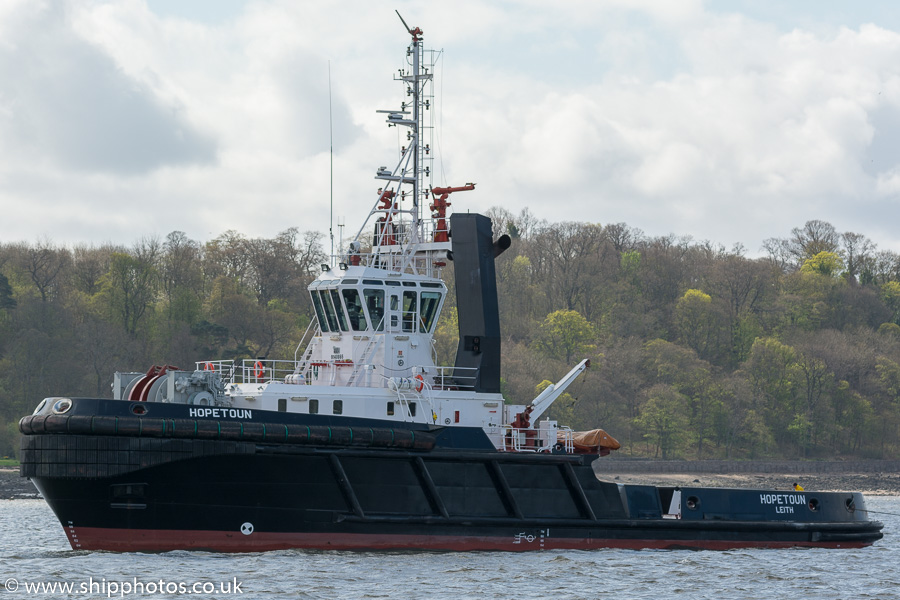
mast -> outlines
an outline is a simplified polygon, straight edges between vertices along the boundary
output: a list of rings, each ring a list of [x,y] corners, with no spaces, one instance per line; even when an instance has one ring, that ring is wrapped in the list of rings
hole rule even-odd
[[[406,82],[408,94],[412,96],[412,121],[408,138],[409,142],[408,150],[412,152],[411,162],[414,175],[412,185],[412,206],[411,213],[414,233],[417,238],[412,242],[422,242],[425,238],[424,224],[422,218],[422,208],[425,204],[425,196],[428,192],[428,185],[425,178],[431,174],[431,170],[423,167],[424,152],[422,135],[425,130],[425,115],[426,103],[424,86],[432,80],[433,74],[423,67],[424,54],[422,37],[424,34],[420,28],[408,26],[399,11],[395,10],[403,26],[412,38],[407,54],[411,59],[412,70],[407,73],[401,72],[400,79]]]
[[[340,261],[345,264],[368,266],[392,271],[438,277],[450,250],[447,208],[452,204],[446,200],[452,192],[475,189],[471,183],[461,187],[444,187],[432,189],[431,181],[433,166],[433,134],[434,68],[441,51],[424,50],[423,33],[419,27],[410,28],[397,10],[398,15],[411,40],[406,52],[406,65],[395,74],[394,79],[405,84],[408,99],[402,102],[399,109],[376,111],[386,115],[387,126],[405,129],[405,138],[401,135],[401,152],[395,167],[381,166],[374,177],[381,182],[375,204],[348,248],[348,253]],[[372,241],[371,253],[362,253],[370,234]]]

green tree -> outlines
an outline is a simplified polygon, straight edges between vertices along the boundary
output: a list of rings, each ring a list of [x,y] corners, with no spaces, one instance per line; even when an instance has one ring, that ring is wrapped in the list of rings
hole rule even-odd
[[[787,434],[787,427],[796,412],[796,396],[799,385],[800,369],[797,363],[798,354],[794,348],[784,344],[773,338],[758,338],[753,344],[749,357],[744,366],[756,400],[764,414],[766,423],[772,430],[777,442],[785,441]]]
[[[454,364],[455,354],[458,347],[458,316],[456,307],[449,307],[445,306],[442,312],[434,332],[433,341],[436,357],[436,364],[445,366]]]
[[[9,310],[15,308],[17,304],[15,299],[13,296],[13,291],[6,276],[0,273],[0,309]]]
[[[888,281],[881,285],[880,289],[882,298],[885,304],[890,310],[892,314],[892,319],[894,323],[900,323],[900,284],[896,281]]]
[[[538,343],[539,348],[553,358],[564,359],[566,364],[571,364],[574,355],[580,355],[592,352],[597,348],[591,343],[597,335],[591,323],[575,310],[558,310],[548,315],[541,324]]]
[[[112,254],[110,260],[110,269],[104,278],[101,294],[106,298],[107,305],[113,314],[117,316],[126,332],[135,337],[142,318],[155,299],[157,286],[157,272],[152,263],[145,257],[138,257],[118,252]]]
[[[884,356],[878,358],[875,366],[877,373],[879,382],[882,387],[889,395],[893,402],[900,404],[900,364]]]
[[[804,456],[818,443],[818,436],[823,424],[827,419],[827,408],[824,402],[824,398],[830,390],[834,375],[822,359],[807,353],[798,354],[797,371],[800,375],[800,389],[804,402],[801,410],[797,410],[792,425],[798,424],[794,430],[799,435],[798,439]]]
[[[696,354],[691,350],[663,340],[653,340],[644,346],[644,366],[653,383],[670,385],[685,398],[684,412],[690,427],[685,439],[691,439],[696,445],[698,458],[703,456],[706,442],[714,436],[717,413],[721,410],[722,404],[720,397],[722,393],[712,376],[709,363],[698,358]]]
[[[844,267],[843,259],[836,252],[822,251],[804,261],[801,267],[801,273],[813,273],[829,277],[836,277],[843,271]]]
[[[685,438],[685,431],[688,421],[684,413],[684,409],[687,404],[687,398],[672,386],[664,384],[656,384],[645,393],[647,398],[635,423],[644,431],[645,438],[654,443],[657,457],[661,452],[661,459],[666,460],[671,458]]]
[[[774,296],[777,273],[768,261],[748,259],[738,253],[730,253],[721,259],[712,267],[709,284],[712,295],[723,299],[726,306],[730,332],[731,344],[728,366],[734,368],[747,358],[755,338],[761,335],[766,313],[770,311]]]
[[[624,251],[621,255],[620,266],[622,275],[628,280],[632,281],[636,281],[641,267],[641,253],[635,250]]]
[[[721,327],[711,296],[697,289],[690,289],[676,302],[675,313],[675,320],[679,333],[680,338],[684,344],[693,349],[701,358],[707,358],[717,344],[717,337]]]

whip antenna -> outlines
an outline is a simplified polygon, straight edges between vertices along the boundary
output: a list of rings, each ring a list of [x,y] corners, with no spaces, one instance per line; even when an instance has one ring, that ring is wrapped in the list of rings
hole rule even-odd
[[[333,214],[333,130],[332,107],[331,72],[329,59],[328,64],[329,114],[329,131],[330,153],[330,211],[329,230],[331,246],[330,261],[333,267],[334,261],[334,255]]]
[[[399,10],[395,9],[395,11],[398,16],[403,24],[403,25],[407,31],[408,32],[412,34],[413,30],[409,28],[409,27],[401,15],[400,16]]]

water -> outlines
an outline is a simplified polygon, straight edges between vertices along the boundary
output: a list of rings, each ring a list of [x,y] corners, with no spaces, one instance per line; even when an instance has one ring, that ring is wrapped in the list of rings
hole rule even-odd
[[[517,553],[433,553],[405,552],[383,553],[284,551],[242,555],[183,552],[156,554],[70,551],[61,527],[45,503],[39,500],[0,501],[0,600],[19,598],[255,598],[390,599],[401,598],[494,599],[552,598],[559,599],[661,599],[676,598],[728,600],[788,598],[900,600],[900,497],[871,497],[867,499],[869,510],[893,513],[873,515],[885,523],[885,538],[871,547],[857,550],[792,549],[783,550],[697,551],[644,551],[614,550]],[[73,593],[28,593],[24,585],[72,582]],[[162,580],[164,585],[185,584],[185,593],[160,593],[147,585]],[[201,593],[205,589],[237,581],[241,593]],[[124,584],[136,581],[145,584],[144,593],[126,593]],[[198,594],[187,594],[196,583]],[[111,591],[109,581],[120,586]],[[19,584],[6,583],[12,577]]]

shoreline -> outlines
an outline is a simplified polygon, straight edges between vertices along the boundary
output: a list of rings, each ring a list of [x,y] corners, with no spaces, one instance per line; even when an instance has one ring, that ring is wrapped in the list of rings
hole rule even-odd
[[[775,490],[791,490],[794,482],[799,483],[806,491],[835,492],[860,492],[867,496],[900,496],[900,474],[875,473],[817,474],[774,474],[770,473],[758,474],[747,473],[733,474],[701,474],[649,473],[631,474],[597,473],[598,478],[604,481],[616,483],[660,486],[707,487]]]
[[[626,484],[693,487],[700,486],[710,487],[776,490],[791,490],[793,482],[797,482],[808,491],[861,492],[868,496],[889,496],[900,495],[900,473],[883,472],[847,473],[702,473],[615,473],[595,469],[595,473],[601,481]],[[27,479],[19,476],[18,468],[0,468],[0,500],[25,499],[41,499],[33,484]]]
[[[744,461],[709,460],[696,461],[675,461],[618,459],[595,461],[592,465],[596,476],[603,481],[627,484],[665,486],[734,488],[791,491],[795,481],[807,491],[836,492],[859,492],[871,496],[900,495],[900,461],[893,460],[817,461],[766,460]]]
[[[41,497],[37,490],[30,480],[19,476],[19,468],[10,468],[4,467],[0,469],[0,500],[27,499],[40,499]]]

